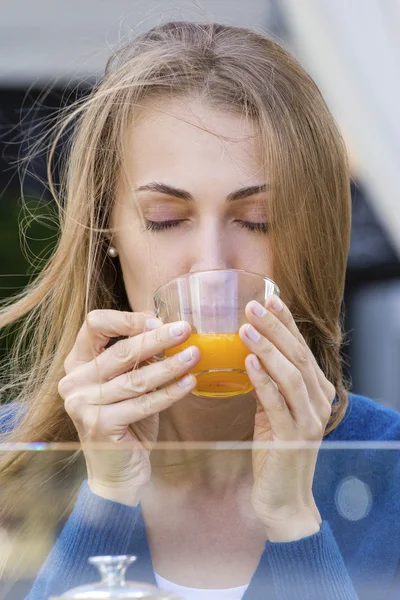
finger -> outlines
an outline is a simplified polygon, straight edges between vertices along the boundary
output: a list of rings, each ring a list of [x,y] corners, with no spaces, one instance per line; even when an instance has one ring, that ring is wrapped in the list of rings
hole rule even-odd
[[[103,404],[101,405],[111,404],[123,401],[130,398],[134,398],[150,392],[168,383],[181,376],[196,365],[200,359],[200,350],[195,346],[190,346],[189,348],[161,362],[135,369],[114,378],[101,386],[101,398],[98,385],[94,386],[92,390],[88,392],[88,402],[94,405]]]
[[[239,331],[239,335],[242,340],[258,358],[265,370],[277,385],[279,391],[283,396],[294,419],[299,425],[309,420],[313,410],[311,404],[306,386],[300,371],[264,336],[259,334],[259,339],[256,341],[247,336],[248,331],[252,332],[257,331],[250,325],[243,325]]]
[[[103,432],[114,431],[119,427],[128,426],[150,416],[162,411],[183,398],[193,390],[197,382],[195,376],[187,374],[177,382],[175,382],[163,388],[142,395],[135,398],[131,398],[115,404],[101,406],[98,419],[96,424]]]
[[[288,308],[278,296],[272,295],[267,298],[263,306],[274,315],[307,350],[318,380],[319,385],[330,402],[332,403],[336,394],[335,386],[326,378],[314,355],[311,351],[307,343],[299,330],[291,312]]]
[[[278,384],[275,383],[273,379],[269,377],[262,367],[262,364],[258,360],[258,369],[256,365],[258,357],[252,354],[246,357],[247,363],[245,362],[247,371],[256,391],[258,400],[264,407],[274,433],[276,437],[282,440],[294,440],[300,436],[304,440],[321,440],[324,432],[329,415],[325,414],[321,416],[316,413],[309,402],[304,402],[309,410],[293,410],[301,406],[301,394],[296,397],[282,394]]]
[[[101,354],[112,337],[125,336],[134,336],[146,331],[146,320],[152,317],[150,312],[132,312],[103,309],[101,310],[94,310],[87,314],[84,322],[79,331],[74,345],[64,364],[64,367],[67,374],[83,363],[87,363],[97,356]],[[162,321],[157,319],[161,326]]]
[[[176,334],[175,323],[164,325],[157,329],[118,341],[112,346],[107,349],[95,359],[76,368],[73,373],[73,381],[75,385],[91,382],[96,383],[104,383],[135,368],[144,361],[162,352],[166,349],[171,348],[184,342],[190,337],[191,327],[188,322],[182,321],[181,333]]]
[[[264,309],[265,311],[264,315],[258,315],[253,312],[253,308],[259,306],[257,302],[253,301],[245,307],[245,313],[251,324],[277,348],[300,372],[303,378],[311,401],[316,405],[321,393],[321,388],[312,360],[312,354],[307,345],[300,343],[298,340],[280,320],[268,310]]]
[[[257,411],[259,410],[259,402],[266,413],[271,427],[274,434],[282,439],[282,432],[285,432],[285,438],[291,437],[291,433],[293,429],[293,419],[288,407],[284,398],[271,378],[264,369],[255,354],[249,354],[245,360],[246,370],[256,391]]]

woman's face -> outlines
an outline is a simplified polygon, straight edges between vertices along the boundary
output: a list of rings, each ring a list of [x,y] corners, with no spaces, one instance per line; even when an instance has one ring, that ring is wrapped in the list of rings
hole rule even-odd
[[[272,268],[268,233],[264,232],[268,219],[266,182],[263,177],[257,149],[259,140],[255,127],[234,114],[217,112],[198,101],[177,99],[162,103],[162,113],[156,110],[157,105],[150,103],[132,127],[126,139],[126,168],[129,182],[123,177],[119,183],[110,225],[117,230],[112,242],[118,251],[127,295],[133,311],[154,310],[153,293],[159,285],[174,277],[197,270],[230,268],[254,271],[272,278]],[[156,223],[155,228],[166,221],[180,221],[176,226],[165,229],[144,231],[132,196],[134,190],[145,219]],[[239,195],[239,190],[255,187]]]

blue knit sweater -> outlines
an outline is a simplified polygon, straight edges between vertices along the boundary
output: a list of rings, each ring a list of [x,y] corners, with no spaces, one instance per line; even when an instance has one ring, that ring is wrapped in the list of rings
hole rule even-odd
[[[350,394],[348,410],[341,424],[325,438],[319,451],[313,486],[314,496],[323,521],[320,532],[297,541],[282,543],[266,542],[264,549],[243,600],[389,600],[400,600],[400,444],[397,449],[377,448],[377,441],[400,441],[400,413],[386,408],[365,397]],[[87,564],[87,557],[94,555],[114,555],[133,554],[139,559],[129,567],[126,578],[145,581],[156,585],[141,507],[134,508],[104,499],[92,493],[84,480],[73,509],[37,578],[27,600],[47,600],[49,596],[57,596],[72,587],[98,579],[95,568]],[[345,449],[340,442],[350,442]],[[367,442],[358,445],[353,442]]]

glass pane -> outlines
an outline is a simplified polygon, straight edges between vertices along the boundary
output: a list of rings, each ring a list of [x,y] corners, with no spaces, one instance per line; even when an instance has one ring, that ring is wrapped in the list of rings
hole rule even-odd
[[[23,600],[33,587],[31,599],[57,597],[76,586],[100,583],[99,570],[87,560],[93,556],[133,555],[138,558],[127,567],[125,578],[130,582],[142,582],[183,598],[271,598],[318,598],[330,598],[393,599],[400,596],[399,566],[400,544],[399,480],[400,468],[400,442],[325,442],[319,447],[311,444],[306,448],[295,443],[272,446],[266,443],[237,442],[193,443],[158,443],[151,453],[151,479],[141,488],[138,507],[102,497],[88,488],[85,460],[79,444],[1,444],[2,458],[16,459],[24,451],[24,457],[10,466],[7,481],[1,490],[1,523],[0,532],[2,597],[8,600]],[[296,519],[282,512],[281,530],[290,537],[287,541],[269,539],[265,524],[253,502],[254,478],[250,468],[253,459],[278,450],[284,467],[285,460],[306,460],[307,453],[319,452],[313,482],[313,495],[322,521],[321,530],[305,535]],[[101,460],[109,460],[110,448],[96,446],[90,449]],[[204,589],[203,595],[194,596],[187,588]]]

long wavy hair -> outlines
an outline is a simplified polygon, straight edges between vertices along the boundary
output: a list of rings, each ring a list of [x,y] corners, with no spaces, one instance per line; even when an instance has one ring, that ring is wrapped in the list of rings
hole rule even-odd
[[[12,429],[6,441],[78,442],[77,433],[58,392],[58,383],[64,375],[64,362],[88,313],[95,309],[131,310],[125,290],[119,261],[108,257],[110,218],[117,184],[125,169],[123,147],[124,134],[149,99],[196,98],[219,111],[229,111],[253,122],[261,136],[261,158],[272,189],[269,198],[270,232],[274,278],[301,331],[323,372],[335,387],[338,396],[325,434],[333,430],[344,416],[348,402],[348,385],[344,378],[341,351],[343,340],[342,306],[351,221],[350,179],[346,146],[335,122],[316,84],[295,58],[278,43],[262,33],[223,24],[179,21],[159,25],[119,48],[108,60],[104,76],[85,97],[81,98],[59,115],[46,135],[49,187],[58,208],[59,238],[52,254],[30,283],[20,292],[5,300],[0,310],[0,328],[4,335],[14,331],[13,345],[2,366],[1,399],[16,402]],[[61,182],[56,186],[52,178],[57,147],[66,136],[67,140],[61,173]],[[14,465],[22,463],[26,452],[1,457],[0,472],[5,479]]]

